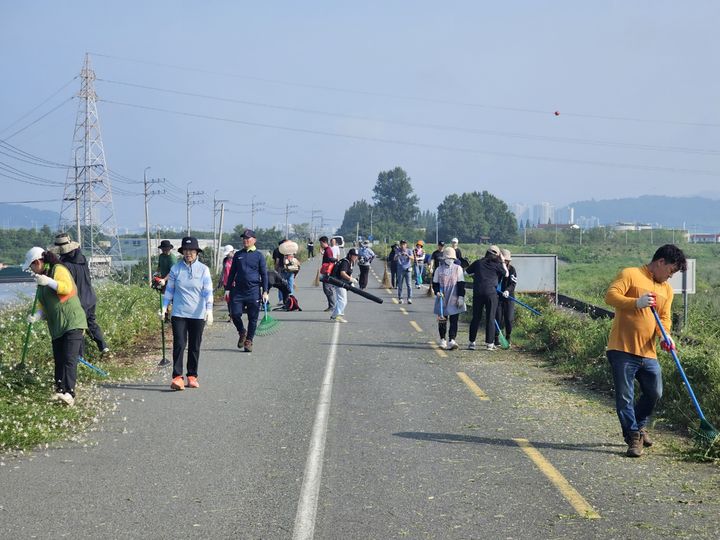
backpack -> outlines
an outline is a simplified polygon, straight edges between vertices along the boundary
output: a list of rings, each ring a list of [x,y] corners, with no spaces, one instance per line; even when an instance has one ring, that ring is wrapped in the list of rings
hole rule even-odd
[[[284,311],[303,311],[300,307],[296,297],[292,294],[287,296],[284,302]]]

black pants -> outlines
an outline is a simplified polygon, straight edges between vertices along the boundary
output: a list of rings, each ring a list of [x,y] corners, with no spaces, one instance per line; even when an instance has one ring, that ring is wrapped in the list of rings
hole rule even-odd
[[[370,268],[370,265],[359,265],[360,272],[359,281],[359,287],[362,291],[367,287]]]
[[[396,289],[397,285],[397,264],[398,263],[394,262],[390,264],[391,282],[392,289]]]
[[[238,298],[233,298],[230,305],[231,311],[231,317],[239,335],[246,332],[246,339],[252,341],[256,331],[260,309],[260,300],[245,300]],[[248,320],[247,329],[243,326],[242,317],[243,313],[247,313]]]
[[[75,329],[67,332],[59,338],[52,340],[52,345],[54,361],[54,370],[55,388],[56,392],[69,393],[74,397],[77,374],[77,363],[84,337],[82,329]]]
[[[328,302],[328,309],[332,310],[335,306],[335,293],[334,286],[326,282],[322,282],[322,288]]]
[[[513,327],[514,311],[515,307],[512,301],[503,297],[499,297],[496,318],[500,327],[504,332],[505,337],[509,342]],[[496,344],[499,342],[496,329]]]
[[[100,351],[103,351],[107,346],[103,333],[96,321],[95,312],[96,305],[92,305],[85,310],[88,328],[88,333],[95,343]]]
[[[183,375],[183,363],[186,344],[188,349],[187,370],[187,375],[197,377],[200,351],[205,321],[202,319],[182,318],[173,316],[171,319],[173,335],[173,378]]]
[[[498,297],[495,290],[490,294],[474,294],[473,299],[473,314],[470,326],[469,335],[469,341],[475,342],[484,310],[486,315],[485,336],[485,343],[494,343],[495,333],[495,315],[497,308]]]
[[[441,339],[445,339],[448,322],[449,319],[449,333],[448,337],[451,341],[457,336],[459,316],[459,312],[458,314],[450,315],[446,320],[442,320],[438,321],[438,327],[439,335]]]
[[[308,247],[308,258],[313,258],[314,256],[314,247]]]

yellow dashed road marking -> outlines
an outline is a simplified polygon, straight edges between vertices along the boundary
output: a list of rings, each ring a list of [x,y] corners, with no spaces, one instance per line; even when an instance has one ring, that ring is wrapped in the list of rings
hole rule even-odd
[[[393,293],[393,291],[392,291],[388,288],[385,289],[385,290],[388,294],[392,295]],[[397,299],[393,298],[393,302],[394,301]]]
[[[392,302],[396,304],[398,304],[398,300],[396,298],[392,298]]]
[[[462,372],[457,372],[458,377],[462,380],[471,391],[481,400],[485,401],[489,401],[491,399],[484,392],[466,373]]]
[[[408,315],[408,313],[406,309],[401,307],[400,310],[403,314]]]
[[[433,341],[429,341],[428,343],[435,351],[441,358],[447,358],[447,355],[448,356],[444,350],[440,349],[438,345]]]
[[[410,325],[418,332],[422,332],[422,330],[420,326],[414,321],[409,321]]]
[[[541,471],[555,486],[580,516],[589,519],[599,519],[600,515],[593,508],[550,462],[535,448],[531,445],[527,439],[519,438],[512,438],[516,443]]]

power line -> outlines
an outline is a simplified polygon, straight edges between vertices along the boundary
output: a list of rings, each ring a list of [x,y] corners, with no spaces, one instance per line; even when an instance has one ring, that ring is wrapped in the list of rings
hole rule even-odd
[[[31,109],[26,113],[21,116],[14,121],[9,124],[4,128],[0,130],[0,134],[8,130],[13,126],[31,114],[58,94],[68,86],[74,82],[79,76],[76,76],[62,86],[39,104]]]
[[[720,155],[720,151],[707,149],[698,149],[683,147],[664,146],[635,143],[628,143],[611,141],[540,135],[463,127],[459,126],[397,120],[389,120],[381,118],[295,107],[209,95],[205,94],[150,86],[127,82],[104,79],[98,79],[98,81],[119,85],[191,97],[279,110],[338,118],[399,125],[407,127],[459,132],[480,135],[486,135],[542,141],[633,149],[669,152],[675,152],[711,155]]]
[[[177,70],[195,72],[254,81],[272,84],[320,90],[401,100],[448,105],[470,108],[476,108],[533,114],[550,115],[554,114],[556,110],[504,106],[460,101],[456,100],[405,95],[328,86],[292,81],[287,81],[204,69],[129,58],[99,53],[89,53],[95,56],[158,67],[163,67]],[[615,115],[603,115],[590,113],[572,112],[563,111],[563,116],[593,119],[688,126],[703,127],[720,127],[720,123],[702,122],[696,122],[667,119],[654,119]]]
[[[702,170],[645,165],[617,163],[567,158],[562,158],[505,152],[493,151],[433,144],[381,138],[285,126],[227,118],[149,106],[109,100],[101,100],[105,103],[190,117],[256,127],[274,129],[291,132],[318,135],[354,140],[441,150],[456,152],[485,155],[517,159],[585,165],[637,170],[709,176],[720,176],[718,172]]]
[[[38,118],[6,137],[6,139],[10,139],[22,132],[46,117],[74,99],[75,96],[72,96],[66,100],[62,102],[58,105]]]

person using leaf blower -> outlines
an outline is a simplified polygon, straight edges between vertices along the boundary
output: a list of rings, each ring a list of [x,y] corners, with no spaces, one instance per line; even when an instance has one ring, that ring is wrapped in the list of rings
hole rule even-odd
[[[511,263],[511,252],[506,249],[501,249],[501,255],[507,267],[508,275],[502,279],[498,287],[498,305],[496,315],[496,319],[498,322],[498,328],[504,330],[504,334],[509,346],[513,325],[515,303],[509,299],[513,296],[517,282],[517,273],[515,268]],[[500,333],[496,328],[495,339],[494,343],[496,347],[500,345]]]
[[[329,245],[327,236],[320,236],[319,241],[322,251],[322,258],[319,273],[323,276],[330,276],[334,267],[338,260],[334,256],[331,246]],[[328,307],[322,311],[331,312],[335,309],[335,294],[333,286],[323,280],[322,285],[322,289],[327,299]]]
[[[451,246],[443,249],[443,256],[433,274],[432,283],[432,289],[436,296],[434,312],[438,317],[438,328],[440,339],[439,346],[448,350],[456,350],[459,346],[455,340],[457,335],[459,314],[466,311],[464,274],[460,265],[455,264],[456,252]],[[445,338],[449,319],[448,343]]]
[[[673,299],[673,289],[667,280],[676,272],[686,270],[687,263],[683,251],[675,245],[667,244],[658,248],[648,265],[623,269],[609,286],[605,298],[606,303],[616,309],[607,346],[607,356],[614,381],[616,409],[625,441],[628,445],[626,456],[631,457],[641,457],[644,447],[650,447],[653,443],[648,434],[647,425],[654,409],[662,394],[662,375],[656,352],[656,338],[662,337],[651,308],[655,308],[665,329],[669,330],[671,326],[671,307]],[[661,347],[668,351],[676,349],[673,340],[668,335],[668,341],[662,340]],[[636,403],[634,392],[635,379],[639,384],[641,394]]]
[[[257,327],[260,310],[260,302],[267,303],[269,299],[268,291],[269,287],[266,261],[264,255],[256,249],[256,236],[253,230],[247,229],[242,233],[243,248],[235,253],[225,289],[225,299],[229,301],[232,319],[238,332],[239,337],[237,347],[243,348],[245,352],[253,352],[253,341]],[[247,313],[248,321],[247,328],[243,325],[242,316],[245,311]]]
[[[173,367],[171,389],[181,391],[186,386],[182,376],[186,344],[188,349],[186,374],[188,388],[198,388],[198,369],[202,337],[205,325],[213,325],[213,285],[209,268],[198,260],[198,254],[202,252],[195,237],[184,237],[178,250],[182,255],[182,260],[173,266],[168,275],[160,316],[164,320],[170,303],[174,304],[171,319],[173,335]]]
[[[77,294],[77,288],[68,269],[61,264],[57,255],[40,247],[33,247],[26,253],[23,270],[32,272],[38,287],[36,294],[38,302],[36,312],[28,316],[28,322],[32,324],[42,319],[46,320],[51,338],[54,362],[54,376],[55,392],[53,399],[71,407],[75,404],[75,391],[78,359],[87,327],[86,316]]]
[[[496,329],[495,324],[495,316],[498,302],[497,285],[508,273],[507,269],[503,262],[499,246],[491,245],[484,257],[475,261],[466,268],[466,273],[474,276],[473,287],[473,314],[469,331],[469,341],[468,350],[476,350],[476,338],[484,309],[486,314],[485,337],[485,343],[486,349],[491,351],[496,349],[494,342]]]
[[[347,253],[346,257],[340,260],[334,267],[331,275],[335,278],[349,283],[353,286],[358,285],[358,280],[352,276],[353,269],[358,259],[358,252],[352,247]],[[335,307],[330,318],[337,322],[344,323],[348,321],[344,317],[344,311],[347,304],[347,292],[344,287],[338,286],[334,286],[336,295],[335,298]]]

